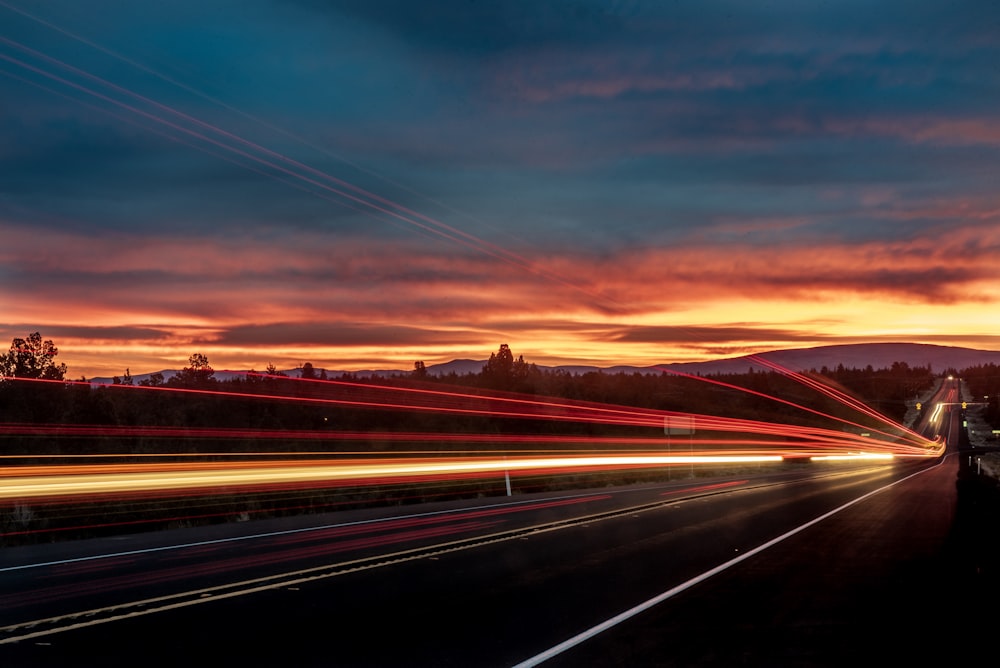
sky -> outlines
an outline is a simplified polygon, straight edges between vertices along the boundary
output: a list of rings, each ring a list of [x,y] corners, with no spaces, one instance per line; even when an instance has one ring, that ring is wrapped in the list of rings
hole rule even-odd
[[[841,0],[834,2],[447,0],[183,0],[161,3],[120,0],[0,0],[0,343],[36,331],[55,342],[73,378],[181,368],[192,353],[206,354],[215,369],[313,366],[339,370],[383,369],[487,357],[502,344],[538,364],[641,365],[714,359],[777,349],[860,342],[916,342],[1000,350],[1000,10],[996,3]]]

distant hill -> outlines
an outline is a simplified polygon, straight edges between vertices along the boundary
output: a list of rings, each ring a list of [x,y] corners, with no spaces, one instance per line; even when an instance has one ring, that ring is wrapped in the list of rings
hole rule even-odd
[[[1000,364],[1000,351],[991,351],[936,345],[904,343],[875,343],[822,346],[813,348],[780,350],[763,353],[757,356],[797,371],[827,368],[834,369],[841,364],[847,368],[863,368],[869,365],[877,369],[891,366],[895,362],[904,362],[911,366],[930,366],[935,373],[951,368],[959,370],[976,365],[991,363]],[[674,364],[665,365],[668,369],[704,375],[718,373],[744,373],[752,367],[756,370],[767,369],[745,356],[706,362]]]
[[[938,345],[905,343],[874,343],[823,346],[810,348],[777,350],[756,355],[796,371],[827,368],[834,369],[841,364],[847,368],[864,368],[869,365],[877,369],[891,366],[895,362],[904,362],[911,366],[930,366],[935,373],[951,368],[959,370],[973,366],[991,363],[1000,365],[1000,352]],[[537,366],[541,369],[556,369],[576,374],[598,371],[606,373],[660,373],[665,370],[697,375],[745,373],[752,367],[757,372],[768,368],[750,359],[749,355],[730,358],[702,362],[674,363],[645,367],[625,366],[602,367],[582,365]],[[456,359],[450,362],[427,366],[429,375],[442,376],[452,374],[463,375],[480,372],[487,360]],[[325,370],[330,378],[350,374],[360,377],[392,376],[411,373],[411,369],[367,370],[353,371]],[[215,371],[216,378],[224,380],[243,375],[241,371]],[[299,375],[299,369],[289,369],[281,371],[294,378]],[[176,374],[177,370],[161,370],[166,380]],[[135,382],[147,379],[152,373],[133,375]],[[111,383],[112,378],[92,378],[93,383]]]
[[[904,362],[911,366],[930,366],[933,371],[938,372],[951,368],[959,370],[973,366],[991,363],[1000,364],[1000,352],[957,347],[908,343],[872,343],[835,345],[798,349],[783,349],[755,355],[796,371],[827,368],[834,369],[841,364],[847,368],[864,368],[869,365],[876,369],[889,367],[895,362]],[[658,373],[665,369],[692,374],[744,373],[752,367],[755,371],[768,370],[765,366],[751,360],[749,355],[702,362],[674,363],[646,367],[626,366],[602,367],[579,365],[564,365],[552,367],[537,365],[543,369],[558,369],[577,375],[598,370],[607,373]],[[479,372],[486,361],[457,360],[452,362],[428,367],[428,372],[434,375],[445,375],[454,371],[459,375]]]
[[[481,372],[487,360],[458,359],[445,363],[427,366],[428,373],[435,376],[442,376],[454,373],[458,375],[464,375]]]

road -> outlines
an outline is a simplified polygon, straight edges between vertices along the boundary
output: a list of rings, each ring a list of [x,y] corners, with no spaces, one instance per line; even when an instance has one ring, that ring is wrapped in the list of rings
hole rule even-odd
[[[774,476],[675,481],[661,485],[422,507],[405,512],[382,509],[337,515],[0,552],[0,661],[5,666],[219,665],[230,665],[349,666],[678,665],[839,665],[874,658],[977,658],[972,603],[996,592],[995,545],[978,542],[981,506],[964,502],[959,492],[959,457],[932,463],[907,463],[840,469],[831,465],[795,467]],[[958,411],[948,408],[938,424],[958,442]]]

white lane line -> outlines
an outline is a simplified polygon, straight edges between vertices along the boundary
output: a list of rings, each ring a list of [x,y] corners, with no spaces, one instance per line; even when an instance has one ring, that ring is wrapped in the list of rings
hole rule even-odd
[[[412,548],[395,552],[315,567],[148,599],[124,603],[47,618],[17,623],[0,628],[0,634],[82,618],[94,618],[66,626],[57,626],[0,639],[1,645],[52,634],[189,606],[317,581],[352,573],[474,548],[501,542],[522,536],[546,533],[576,526],[589,521],[614,518],[626,513],[620,512],[605,512],[538,525],[503,531],[476,537],[451,541],[431,546]],[[643,512],[662,507],[663,504],[655,504],[637,512]],[[590,495],[572,495],[564,498],[586,497]],[[113,613],[107,617],[93,617],[107,613]]]
[[[264,538],[354,526],[443,515],[480,510],[578,498],[582,498],[593,495],[593,493],[578,494],[468,507],[462,508],[356,521],[247,535],[125,551],[43,562],[32,563],[6,567],[0,567],[0,573],[35,568],[151,553]]]
[[[883,487],[876,489],[848,502],[745,553],[707,571],[574,636],[548,649],[515,665],[513,668],[530,668],[538,665],[663,602],[692,587],[746,560],[856,504],[914,477],[932,470],[943,463],[944,457],[937,464],[900,479]]]
[[[561,530],[590,522],[616,518],[629,513],[655,510],[675,501],[650,504],[646,507],[601,512],[589,515],[438,544],[410,549],[290,572],[137,601],[129,602],[42,619],[21,622],[0,628],[0,635],[50,625],[54,626],[0,639],[0,645],[12,643],[62,632],[199,604],[292,586],[419,559],[430,558],[518,538]],[[586,498],[591,494],[575,494],[561,497],[548,497],[548,500]],[[489,507],[520,505],[531,501],[494,504]],[[89,618],[66,626],[55,626],[61,622]],[[454,511],[439,511],[422,515],[431,515]],[[106,617],[95,616],[111,613]]]

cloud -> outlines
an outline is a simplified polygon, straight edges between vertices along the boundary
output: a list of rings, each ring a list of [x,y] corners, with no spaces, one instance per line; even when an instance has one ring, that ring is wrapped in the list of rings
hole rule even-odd
[[[613,340],[625,343],[695,344],[704,349],[722,343],[767,341],[772,340],[789,342],[804,341],[812,343],[827,338],[822,332],[788,328],[774,328],[764,323],[756,325],[748,324],[721,324],[708,327],[702,326],[633,326],[620,328],[612,336]]]
[[[339,321],[332,319],[325,322],[288,322],[259,325],[248,324],[229,328],[212,337],[210,343],[222,346],[273,348],[288,345],[299,347],[401,347],[474,346],[482,342],[482,333],[462,328],[441,328],[433,329],[394,324],[365,323],[354,321]]]
[[[362,0],[299,0],[300,4],[335,20],[347,15],[384,28],[402,40],[430,53],[453,53],[465,56],[485,56],[514,49],[527,49],[555,43],[577,43],[606,38],[620,29],[621,21],[604,3],[558,0],[547,2],[535,2],[531,0],[512,0],[500,3],[471,3],[460,0],[432,0],[416,4],[403,0],[373,3]]]
[[[106,327],[79,325],[57,325],[46,327],[45,338],[54,338],[85,339],[95,344],[112,344],[139,340],[168,342],[171,337],[170,330],[131,326],[116,326]],[[24,337],[36,325],[21,324],[6,324],[0,332],[0,337]]]
[[[906,2],[801,4],[609,2],[320,1],[179,2],[142,7],[53,1],[32,11],[103,49],[1,9],[6,37],[39,53],[3,43],[0,55],[27,59],[42,73],[5,60],[0,81],[0,170],[12,176],[0,183],[2,331],[54,331],[93,364],[112,347],[153,366],[198,344],[234,362],[260,364],[275,346],[294,344],[296,358],[317,350],[329,361],[481,356],[506,339],[536,357],[660,359],[669,345],[686,356],[762,345],[910,335],[977,337],[997,324],[978,312],[994,308],[998,292],[995,173],[1000,132],[992,114],[997,104],[996,8],[969,1],[946,7]],[[154,116],[145,116],[46,76],[45,72],[77,82]],[[211,142],[157,120],[210,136]]]
[[[399,365],[406,369],[414,358],[437,362],[457,357],[480,358],[505,341],[538,363],[670,361],[775,348],[852,340],[956,339],[919,326],[920,336],[885,333],[856,337],[860,304],[885,312],[940,312],[942,306],[989,309],[995,304],[1000,237],[973,221],[935,237],[846,243],[786,242],[749,249],[735,234],[727,243],[693,243],[592,253],[571,246],[559,255],[526,256],[533,264],[576,281],[581,291],[490,258],[422,242],[371,244],[365,238],[339,239],[302,235],[280,240],[250,236],[189,245],[183,239],[111,236],[106,240],[65,231],[46,237],[49,247],[37,244],[37,229],[7,225],[4,261],[7,323],[0,326],[11,337],[37,330],[56,339],[74,372],[84,363],[86,373],[121,373],[120,367],[163,369],[197,350],[208,352],[220,368],[261,367],[270,362],[292,364],[309,359],[328,368]],[[784,222],[750,221],[750,235],[785,230]],[[759,318],[735,324],[730,317],[747,309]],[[591,295],[604,295],[618,310],[600,309]],[[957,331],[969,341],[989,343],[989,336]],[[123,362],[107,363],[112,351]]]

